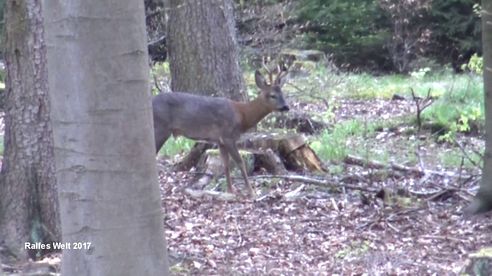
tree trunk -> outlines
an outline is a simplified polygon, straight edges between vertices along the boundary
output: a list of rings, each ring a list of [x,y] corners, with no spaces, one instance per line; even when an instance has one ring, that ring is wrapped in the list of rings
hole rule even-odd
[[[167,252],[164,236],[160,194],[157,180],[147,57],[144,8],[144,1],[121,0],[116,1],[82,0],[63,1],[45,0],[46,39],[47,43],[50,93],[57,172],[63,240],[72,246],[71,250],[63,250],[62,275],[168,275]]]
[[[171,0],[168,27],[170,68],[172,77],[171,86],[173,91],[190,92],[203,95],[221,96],[239,100],[245,100],[244,85],[238,59],[238,50],[236,42],[232,0]]]
[[[474,201],[465,210],[466,213],[475,214],[486,212],[492,210],[492,0],[482,0],[482,33],[483,51],[484,71],[483,69],[484,84],[486,119],[486,142],[484,160],[484,165],[481,185],[478,193]]]
[[[29,0],[20,0],[16,1],[6,1],[5,13],[6,31],[6,40],[5,57],[7,73],[6,80],[5,149],[0,182],[0,244],[4,242],[9,251],[20,260],[24,260],[29,256],[33,258],[48,251],[24,250],[25,242],[40,242],[44,244],[60,240],[61,235],[58,211],[58,200],[54,172],[53,139],[50,122],[50,107],[48,96],[46,49],[44,44],[41,5],[39,1]]]
[[[166,13],[164,7],[164,0],[144,0],[145,7],[146,21],[146,27],[148,39],[148,50],[150,58],[154,62],[161,62],[165,61],[167,57],[166,38]]]

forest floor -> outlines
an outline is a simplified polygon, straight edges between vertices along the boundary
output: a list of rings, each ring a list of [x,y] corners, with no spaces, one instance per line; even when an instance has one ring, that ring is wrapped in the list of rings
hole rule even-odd
[[[283,179],[263,179],[254,174],[251,178],[260,192],[256,200],[241,199],[226,201],[211,197],[195,198],[184,191],[193,184],[194,173],[172,172],[169,160],[160,160],[160,180],[165,218],[166,237],[171,257],[171,270],[173,275],[425,275],[455,275],[461,272],[470,254],[492,244],[492,215],[488,214],[470,218],[463,217],[462,211],[477,190],[479,183],[479,169],[471,167],[447,167],[431,160],[440,152],[448,151],[451,145],[429,141],[425,147],[420,147],[424,174],[413,171],[397,171],[393,168],[375,169],[344,162],[327,167],[338,166],[334,174],[303,176],[318,179],[344,179],[343,182],[333,184],[347,187],[338,189]],[[368,120],[410,114],[414,111],[410,101],[368,100],[363,101],[339,99],[335,113],[340,120],[362,116]],[[402,140],[419,139],[413,134],[407,134],[394,128],[382,130],[367,139],[373,149],[385,149],[396,157],[407,156],[408,150],[398,146]],[[461,136],[458,141],[463,145],[474,144],[483,148],[481,137]],[[236,190],[245,190],[240,183],[240,178],[235,178]]]
[[[185,191],[194,184],[195,172],[173,172],[171,160],[159,158],[159,176],[165,225],[165,237],[168,243],[172,275],[458,275],[466,264],[470,254],[492,245],[492,213],[465,219],[462,212],[478,189],[481,171],[478,167],[445,165],[439,157],[442,152],[460,152],[454,144],[440,142],[425,133],[417,134],[405,131],[409,126],[402,123],[393,127],[384,128],[347,143],[356,147],[362,139],[367,149],[365,158],[371,159],[378,150],[385,152],[394,164],[418,170],[400,170],[396,167],[379,168],[341,161],[326,163],[329,173],[316,175],[302,174],[304,180],[308,178],[326,181],[327,185],[315,184],[300,180],[288,180],[280,178],[262,178],[257,171],[250,178],[259,192],[255,200],[246,199],[222,200],[215,196],[195,197]],[[337,106],[333,111],[337,123],[359,118],[369,121],[386,120],[416,113],[412,102],[375,99],[360,100],[341,98],[332,102]],[[483,146],[483,139],[478,135],[459,135],[457,141],[464,149],[462,158]],[[289,99],[294,110],[322,113],[324,106],[297,102]],[[40,261],[59,271],[61,254],[57,253]],[[245,191],[240,178],[234,178],[236,191]],[[420,160],[411,160],[412,151]],[[409,141],[416,147],[409,149]]]

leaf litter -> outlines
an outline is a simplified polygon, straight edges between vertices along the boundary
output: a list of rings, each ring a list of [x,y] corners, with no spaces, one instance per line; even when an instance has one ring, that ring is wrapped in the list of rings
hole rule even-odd
[[[269,188],[263,187],[266,180],[254,181],[261,193],[256,200],[239,199],[231,201],[225,201],[210,197],[195,199],[183,191],[193,184],[193,175],[185,172],[172,172],[170,166],[163,165],[159,172],[166,229],[165,234],[171,258],[171,271],[173,275],[399,275],[403,274],[424,275],[458,275],[462,270],[468,255],[483,247],[492,245],[492,215],[488,214],[470,218],[462,217],[462,211],[477,189],[479,180],[468,181],[437,175],[420,175],[413,173],[389,174],[384,178],[374,181],[370,179],[373,171],[368,168],[346,165],[343,174],[357,174],[353,184],[393,190],[404,188],[414,193],[409,195],[378,196],[367,192],[345,189],[339,191],[283,179],[277,181]],[[372,118],[390,118],[391,113],[398,116],[413,111],[409,103],[377,100],[364,102],[345,100],[338,103],[335,113],[339,120],[361,116]],[[378,148],[393,143],[395,139],[402,139],[402,134],[378,136]],[[450,145],[432,143],[430,151],[443,150]],[[245,191],[238,178],[234,180],[237,191]],[[442,169],[439,164],[429,163],[430,169]],[[465,141],[476,139],[481,147],[483,140],[465,136]],[[477,170],[467,170],[466,174],[477,175]],[[295,192],[295,197],[283,196]]]

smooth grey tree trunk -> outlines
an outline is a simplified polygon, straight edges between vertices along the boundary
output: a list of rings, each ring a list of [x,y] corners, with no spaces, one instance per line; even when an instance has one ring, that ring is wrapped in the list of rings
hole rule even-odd
[[[204,95],[222,96],[238,100],[245,100],[244,82],[238,60],[238,50],[236,42],[232,0],[170,0],[168,31],[169,59],[172,78],[171,87],[173,91],[189,92]]]
[[[465,209],[465,213],[474,214],[482,213],[492,210],[492,0],[482,0],[482,32],[483,54],[484,68],[483,72],[484,82],[485,106],[486,126],[485,125],[486,135],[486,140],[484,160],[484,166],[482,176],[482,181],[477,195],[473,202]]]
[[[31,0],[19,0],[17,1],[6,1],[5,12],[6,34],[5,55],[6,69],[5,134],[4,138],[5,148],[0,181],[0,243],[7,247],[10,257],[26,260],[28,256],[34,258],[48,252],[47,250],[25,250],[24,242],[39,242],[46,244],[61,239],[56,183],[54,172],[53,139],[50,122],[50,107],[48,96],[46,49],[44,44],[41,5],[39,1]]]
[[[149,74],[143,1],[122,0],[116,1],[84,0],[60,1],[56,0],[44,0],[50,93],[52,104],[52,116],[63,241],[71,244],[71,250],[63,250],[62,275],[168,275],[167,252],[164,236],[160,194],[157,179],[149,83]],[[74,245],[81,245],[81,250],[74,249]]]

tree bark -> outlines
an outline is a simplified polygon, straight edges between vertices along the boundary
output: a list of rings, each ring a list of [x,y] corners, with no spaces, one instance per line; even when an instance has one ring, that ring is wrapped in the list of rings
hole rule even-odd
[[[190,92],[203,95],[221,96],[239,100],[245,100],[244,84],[238,60],[238,48],[236,43],[232,0],[171,0],[168,25],[170,70],[172,76],[171,87],[173,91]]]
[[[116,1],[82,0],[63,1],[45,0],[46,39],[47,43],[50,92],[55,150],[63,241],[72,245],[71,250],[63,250],[62,275],[168,275],[166,243],[164,239],[163,220],[155,159],[150,91],[143,1],[122,0]],[[78,251],[74,245],[82,245]]]
[[[0,244],[4,243],[12,255],[21,260],[25,260],[28,256],[34,258],[48,251],[27,250],[23,247],[25,242],[40,242],[44,244],[59,240],[61,235],[58,211],[58,203],[55,177],[54,172],[53,139],[50,121],[50,105],[48,97],[46,50],[43,39],[44,33],[42,22],[41,5],[39,1],[29,0],[5,1],[6,42],[5,55],[7,74],[6,78],[5,127],[5,149],[0,182]]]
[[[484,82],[485,107],[486,125],[486,140],[484,160],[484,166],[482,176],[482,181],[477,195],[473,202],[465,209],[465,213],[472,214],[476,214],[486,212],[492,210],[492,0],[482,0],[482,32],[483,54],[484,68],[483,72]]]

